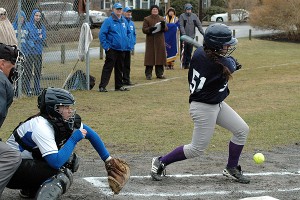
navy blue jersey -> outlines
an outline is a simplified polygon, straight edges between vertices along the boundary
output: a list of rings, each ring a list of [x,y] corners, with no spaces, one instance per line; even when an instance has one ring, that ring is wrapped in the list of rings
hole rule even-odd
[[[189,102],[193,101],[211,104],[217,104],[221,102],[229,95],[228,82],[223,74],[223,69],[221,65],[216,64],[211,60],[209,59],[204,51],[203,47],[199,47],[194,53],[192,58],[188,75],[188,79],[190,92]],[[220,57],[219,61],[227,67],[232,73],[235,71],[236,65],[235,59],[232,57]]]

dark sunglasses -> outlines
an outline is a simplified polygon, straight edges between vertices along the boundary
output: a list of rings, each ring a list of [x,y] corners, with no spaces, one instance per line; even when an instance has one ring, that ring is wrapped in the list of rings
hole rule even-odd
[[[5,15],[7,14],[5,13],[0,13],[0,16]]]

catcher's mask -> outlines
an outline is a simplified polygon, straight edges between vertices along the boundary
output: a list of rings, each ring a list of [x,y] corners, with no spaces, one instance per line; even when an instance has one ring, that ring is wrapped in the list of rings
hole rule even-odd
[[[237,38],[232,37],[232,32],[227,25],[219,23],[215,23],[208,26],[205,32],[204,37],[204,44],[207,48],[211,49],[221,56],[227,56],[231,54],[236,48],[235,46],[238,42]],[[225,49],[223,48],[226,47]]]
[[[15,84],[21,77],[23,73],[22,65],[25,60],[25,57],[23,53],[18,49],[16,45],[8,45],[1,43],[0,44],[0,59],[3,59],[10,62],[14,65],[17,66],[12,68],[8,77],[9,81],[15,85]],[[19,69],[21,70],[18,70]]]
[[[43,90],[43,92],[39,95],[38,100],[38,107],[40,110],[41,114],[45,114],[51,116],[52,118],[60,120],[68,124],[68,126],[72,131],[74,128],[74,123],[76,111],[77,110],[69,107],[71,106],[72,108],[75,104],[75,100],[73,96],[69,91],[60,88],[56,88],[50,87],[48,88]],[[68,118],[69,119],[65,119],[62,115],[62,111],[61,113],[58,106],[63,106],[67,108],[68,109],[70,109],[71,113]]]

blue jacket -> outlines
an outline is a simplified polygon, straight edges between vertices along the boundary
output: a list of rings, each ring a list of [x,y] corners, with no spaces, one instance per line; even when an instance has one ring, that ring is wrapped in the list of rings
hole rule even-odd
[[[222,67],[220,65],[216,64],[207,57],[204,51],[203,47],[199,47],[194,53],[191,61],[190,68],[188,73],[188,77],[190,92],[189,102],[195,101],[210,104],[217,104],[221,102],[229,95],[228,82],[224,76]],[[234,58],[229,56],[230,57],[220,57],[219,62],[226,66],[232,74],[236,69],[236,62]]]
[[[136,33],[135,29],[136,31],[135,25],[131,18],[126,18],[125,16],[125,18],[128,23],[129,33],[130,31],[129,36],[130,34],[129,38],[129,42],[128,40],[129,45],[128,50],[131,51],[133,50],[136,43]]]
[[[102,25],[99,33],[99,37],[102,47],[107,51],[108,49],[112,49],[122,51],[128,51],[128,43],[129,33],[128,24],[126,20],[123,15],[119,20],[117,17],[113,12],[110,17],[106,19]]]
[[[21,37],[20,35],[21,51],[24,53],[22,54],[28,55],[29,50],[30,48],[28,42],[29,37],[28,35],[29,33],[28,28],[29,30],[28,24],[25,13],[22,11],[21,10],[21,15],[24,19],[24,21],[21,25]],[[18,38],[18,13],[17,13],[14,21],[12,25],[13,25],[16,34],[17,40]]]
[[[40,22],[39,23],[35,23],[34,17],[36,12],[40,12],[39,10],[35,9],[32,13],[30,18],[30,22],[28,23],[29,37],[28,43],[30,47],[30,52],[29,50],[28,54],[37,55],[42,54],[44,45],[46,40],[46,29],[44,25]]]

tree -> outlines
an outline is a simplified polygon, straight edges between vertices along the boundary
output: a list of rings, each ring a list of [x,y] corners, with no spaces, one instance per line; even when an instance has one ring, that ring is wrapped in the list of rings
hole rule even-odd
[[[261,0],[259,5],[251,12],[250,19],[250,24],[255,27],[259,28],[268,29],[278,30],[282,30],[290,40],[300,40],[300,12],[299,14],[300,0],[284,0],[286,1],[278,0]]]
[[[185,12],[184,9],[184,5],[187,3],[191,3],[193,7],[193,12],[197,14],[198,14],[198,6],[199,0],[172,0],[171,3],[171,7],[172,7],[176,10],[176,14],[178,17],[181,13]]]

